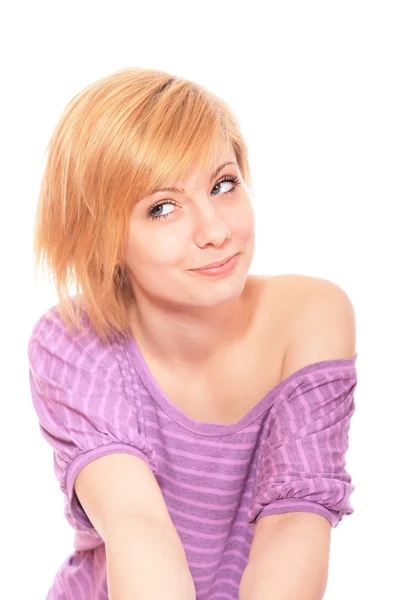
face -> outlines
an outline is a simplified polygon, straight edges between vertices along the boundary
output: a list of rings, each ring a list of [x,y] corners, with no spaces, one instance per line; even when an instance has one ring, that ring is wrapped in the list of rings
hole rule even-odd
[[[200,172],[194,167],[187,179],[176,182],[165,182],[165,187],[183,188],[184,193],[176,193],[159,191],[138,201],[132,210],[129,227],[129,236],[124,255],[125,266],[138,303],[142,294],[169,305],[197,308],[217,305],[240,296],[246,282],[254,251],[254,214],[248,189],[243,180],[233,150],[229,155],[216,153],[213,167],[214,171],[225,162],[230,161],[234,164],[225,165],[212,179],[210,173]],[[239,253],[235,269],[227,275],[212,277],[202,275],[190,270],[228,258],[235,253]]]

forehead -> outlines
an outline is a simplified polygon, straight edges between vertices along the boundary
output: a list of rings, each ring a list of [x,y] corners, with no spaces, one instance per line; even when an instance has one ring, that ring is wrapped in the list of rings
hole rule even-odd
[[[225,148],[221,147],[211,151],[208,157],[203,157],[203,160],[194,161],[191,166],[187,169],[186,174],[182,175],[180,181],[189,180],[193,178],[203,177],[206,178],[214,176],[218,168],[225,163],[237,163],[235,154],[232,148]]]
[[[199,152],[198,157],[193,159],[190,163],[182,164],[174,169],[175,173],[170,172],[155,178],[153,184],[146,195],[152,195],[158,192],[168,192],[182,194],[190,187],[204,181],[208,184],[210,180],[217,176],[226,164],[234,168],[237,163],[236,156],[231,144],[222,143],[217,141],[214,145],[212,141],[208,148],[204,148]]]
[[[216,175],[218,169],[223,165],[227,163],[237,163],[236,157],[233,152],[217,153],[210,159],[206,165],[198,163],[194,163],[189,170],[186,175],[186,179],[201,177],[207,178],[212,177]]]
[[[185,194],[185,189],[174,186],[170,186],[168,187],[156,188],[152,190],[151,194],[155,194],[157,192],[167,192],[179,194]],[[237,165],[236,161],[225,161],[223,164],[222,162],[220,166],[212,172],[209,178],[207,175],[207,179],[213,179],[221,171],[222,171],[225,166],[232,164]],[[193,175],[194,179],[197,175]]]

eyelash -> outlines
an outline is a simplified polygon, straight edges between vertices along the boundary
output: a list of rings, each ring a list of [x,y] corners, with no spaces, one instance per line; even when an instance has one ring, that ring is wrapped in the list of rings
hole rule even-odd
[[[172,204],[176,206],[176,203],[171,200],[165,200],[158,203],[152,206],[147,213],[149,218],[153,220],[165,218],[171,215],[173,211],[164,215],[155,215],[150,212],[155,209],[165,204]],[[215,183],[214,188],[219,184],[227,181],[232,183],[233,185],[232,189],[222,194],[223,195],[231,193],[235,191],[237,187],[241,185],[240,183],[240,179],[237,177],[228,176],[224,176],[224,177]]]

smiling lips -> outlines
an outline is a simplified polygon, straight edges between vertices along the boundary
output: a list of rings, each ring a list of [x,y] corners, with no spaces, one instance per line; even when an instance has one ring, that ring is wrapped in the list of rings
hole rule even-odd
[[[202,270],[214,267],[218,267],[221,266],[233,258],[237,254],[234,254],[221,261],[209,264],[195,269],[190,269],[193,270]]]

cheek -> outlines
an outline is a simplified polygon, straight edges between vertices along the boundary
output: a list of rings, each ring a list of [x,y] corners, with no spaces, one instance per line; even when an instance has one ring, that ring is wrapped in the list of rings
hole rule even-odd
[[[149,252],[149,258],[155,266],[160,265],[173,265],[183,261],[187,253],[187,240],[184,234],[178,231],[174,231],[172,227],[167,233],[159,234],[152,239],[152,248],[146,247],[146,252]]]
[[[157,268],[175,264],[181,261],[185,258],[187,250],[187,245],[182,236],[174,235],[172,231],[164,234],[158,232],[152,236],[148,231],[147,235],[141,236],[133,241],[130,245],[131,262],[135,262],[139,268]]]
[[[254,234],[254,214],[252,208],[246,207],[247,208],[240,213],[240,219],[237,214],[231,225],[231,230],[239,237],[245,240],[251,238]]]

